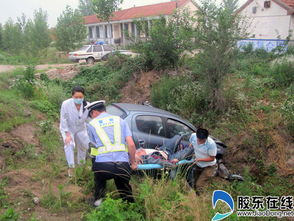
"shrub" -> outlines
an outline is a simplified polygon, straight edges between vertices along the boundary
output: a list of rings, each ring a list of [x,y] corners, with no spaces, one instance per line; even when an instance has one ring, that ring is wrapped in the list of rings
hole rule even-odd
[[[294,63],[292,62],[282,61],[284,62],[279,63],[275,63],[270,72],[271,75],[274,79],[276,83],[276,86],[281,87],[287,87],[294,83]]]
[[[110,67],[114,70],[119,70],[128,59],[128,56],[118,53],[116,53],[110,56],[109,57],[107,61],[107,64],[106,65]]]
[[[32,107],[42,112],[47,114],[49,116],[53,117],[57,117],[57,111],[54,105],[47,100],[35,100],[31,102]]]
[[[34,96],[35,86],[34,88],[35,82],[35,68],[32,66],[28,66],[24,72],[24,76],[17,82],[16,87],[22,94],[25,98],[33,98]]]
[[[141,58],[138,57],[134,58],[126,57],[123,63],[121,65],[123,66],[117,65],[111,66],[116,59],[121,59],[120,55],[117,57],[111,58],[107,65],[98,64],[92,67],[87,67],[82,69],[79,75],[78,75],[69,82],[65,83],[65,84],[69,92],[74,85],[79,85],[84,87],[86,91],[86,99],[91,100],[104,99],[110,102],[118,100],[120,95],[120,90],[128,80],[133,73],[144,69],[144,61],[142,62]]]
[[[184,117],[191,120],[194,123],[199,123],[203,122],[203,117],[202,115],[207,106],[204,97],[202,86],[197,82],[191,80],[191,76],[181,76],[179,77],[165,77],[159,82],[152,87],[151,96],[151,100],[153,105],[159,108],[163,109],[179,114]]]
[[[68,97],[67,96],[64,90],[64,89],[61,84],[54,83],[50,83],[44,88],[44,92],[49,102],[55,106],[57,108],[59,108],[64,100]]]
[[[293,55],[294,55],[294,46],[288,46],[288,48],[286,52],[286,54]]]
[[[294,136],[294,97],[292,92],[292,95],[289,96],[284,103],[282,107],[282,113],[283,113],[287,123],[286,124],[289,131],[292,136]]]
[[[181,54],[186,50],[191,50],[192,40],[192,27],[193,19],[186,10],[181,12],[176,12],[167,20],[163,17],[154,20],[150,29],[147,26],[147,21],[143,20],[137,22],[137,26],[141,32],[145,33],[148,37],[148,41],[141,41],[134,45],[134,48],[145,57],[147,67],[151,69],[155,68],[156,69],[160,70],[177,67],[180,59]]]
[[[30,83],[22,79],[22,80],[19,81],[16,85],[17,88],[21,93],[24,98],[33,98],[34,96],[34,86]]]

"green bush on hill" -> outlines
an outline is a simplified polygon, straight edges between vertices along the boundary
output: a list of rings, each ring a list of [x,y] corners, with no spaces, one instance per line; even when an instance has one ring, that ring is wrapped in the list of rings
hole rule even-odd
[[[292,84],[294,83],[294,62],[284,61],[280,63],[277,63],[279,62],[274,63],[270,71],[271,76],[272,76],[275,81],[276,86],[281,87],[288,87]]]
[[[94,66],[82,68],[79,75],[78,75],[68,82],[64,83],[66,87],[68,92],[70,91],[73,86],[78,85],[83,86],[86,91],[88,100],[95,100],[104,99],[110,102],[114,101],[118,101],[120,97],[120,90],[124,85],[130,78],[133,73],[139,72],[146,69],[145,62],[141,57],[137,57],[133,58],[120,55],[116,56],[110,57],[109,61],[105,64],[101,64],[99,63]]]

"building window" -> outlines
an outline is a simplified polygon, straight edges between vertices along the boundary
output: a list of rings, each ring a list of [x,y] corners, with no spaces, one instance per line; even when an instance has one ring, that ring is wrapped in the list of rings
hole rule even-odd
[[[129,31],[129,24],[127,23],[125,24],[124,25],[124,32],[128,37]]]
[[[90,27],[88,28],[89,34],[89,38],[92,39],[93,37],[93,32],[92,27]]]
[[[264,1],[264,8],[270,8],[271,6],[271,2],[269,1]]]
[[[96,37],[99,38],[100,38],[100,30],[99,26],[96,26]]]
[[[108,29],[107,25],[104,26],[105,32],[105,38],[108,38]]]
[[[257,10],[257,7],[255,6],[253,7],[252,8],[252,13],[255,14],[256,14]]]

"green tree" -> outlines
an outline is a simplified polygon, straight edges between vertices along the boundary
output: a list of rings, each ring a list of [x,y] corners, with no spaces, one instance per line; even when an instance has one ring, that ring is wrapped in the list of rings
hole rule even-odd
[[[47,12],[46,12],[41,9],[34,11],[34,16],[33,20],[28,20],[25,25],[24,32],[26,43],[27,50],[29,50],[32,54],[36,56],[40,51],[48,47],[50,43],[50,35],[48,27],[47,18]]]
[[[202,76],[202,81],[205,87],[207,96],[207,102],[211,108],[217,111],[223,111],[225,106],[225,100],[223,94],[223,85],[224,79],[230,68],[235,58],[235,53],[238,40],[246,36],[244,23],[242,18],[235,14],[238,4],[238,0],[223,0],[221,4],[217,4],[213,1],[209,0],[203,0],[199,5],[199,9],[197,12],[197,18],[195,30],[195,46],[198,52],[195,65],[196,67],[196,74]]]
[[[1,22],[0,25],[0,49],[3,49],[3,28]]]
[[[94,13],[92,4],[92,0],[80,0],[79,3],[79,4],[78,8],[82,15],[85,16],[93,15]]]
[[[167,19],[164,17],[152,21],[152,24],[149,31],[147,22],[143,20],[136,23],[140,33],[144,32],[147,37],[147,41],[143,40],[139,41],[135,46],[139,53],[143,54],[147,60],[147,65],[151,68],[162,69],[171,68],[169,67],[175,68],[178,66],[181,56],[185,50],[191,50],[192,44],[193,22],[195,20],[188,11],[178,11],[171,16]]]
[[[14,23],[12,19],[8,19],[8,20],[5,24],[3,30],[3,49],[10,52],[15,53],[20,51],[23,47],[23,34],[21,28],[18,24]]]
[[[56,44],[59,50],[68,51],[77,48],[82,42],[86,37],[86,28],[84,24],[83,23],[83,18],[79,10],[74,10],[69,6],[66,7],[66,8],[60,16],[57,21],[56,32],[57,40]]]
[[[102,19],[104,21],[109,21],[115,11],[119,10],[119,5],[123,3],[123,0],[92,0],[93,10],[96,14],[98,18]]]

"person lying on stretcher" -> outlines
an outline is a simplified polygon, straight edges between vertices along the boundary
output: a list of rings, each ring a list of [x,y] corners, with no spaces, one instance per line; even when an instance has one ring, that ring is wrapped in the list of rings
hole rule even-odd
[[[176,141],[170,145],[167,145],[159,148],[159,150],[153,149],[145,149],[141,148],[136,150],[136,152],[135,156],[137,164],[157,164],[161,165],[165,167],[173,168],[176,167],[176,163],[182,160],[184,160],[192,156],[194,152],[194,150],[192,146],[191,145],[186,147],[182,144],[179,144],[180,150],[176,152],[174,152],[174,148]],[[178,140],[177,136],[174,140]]]

